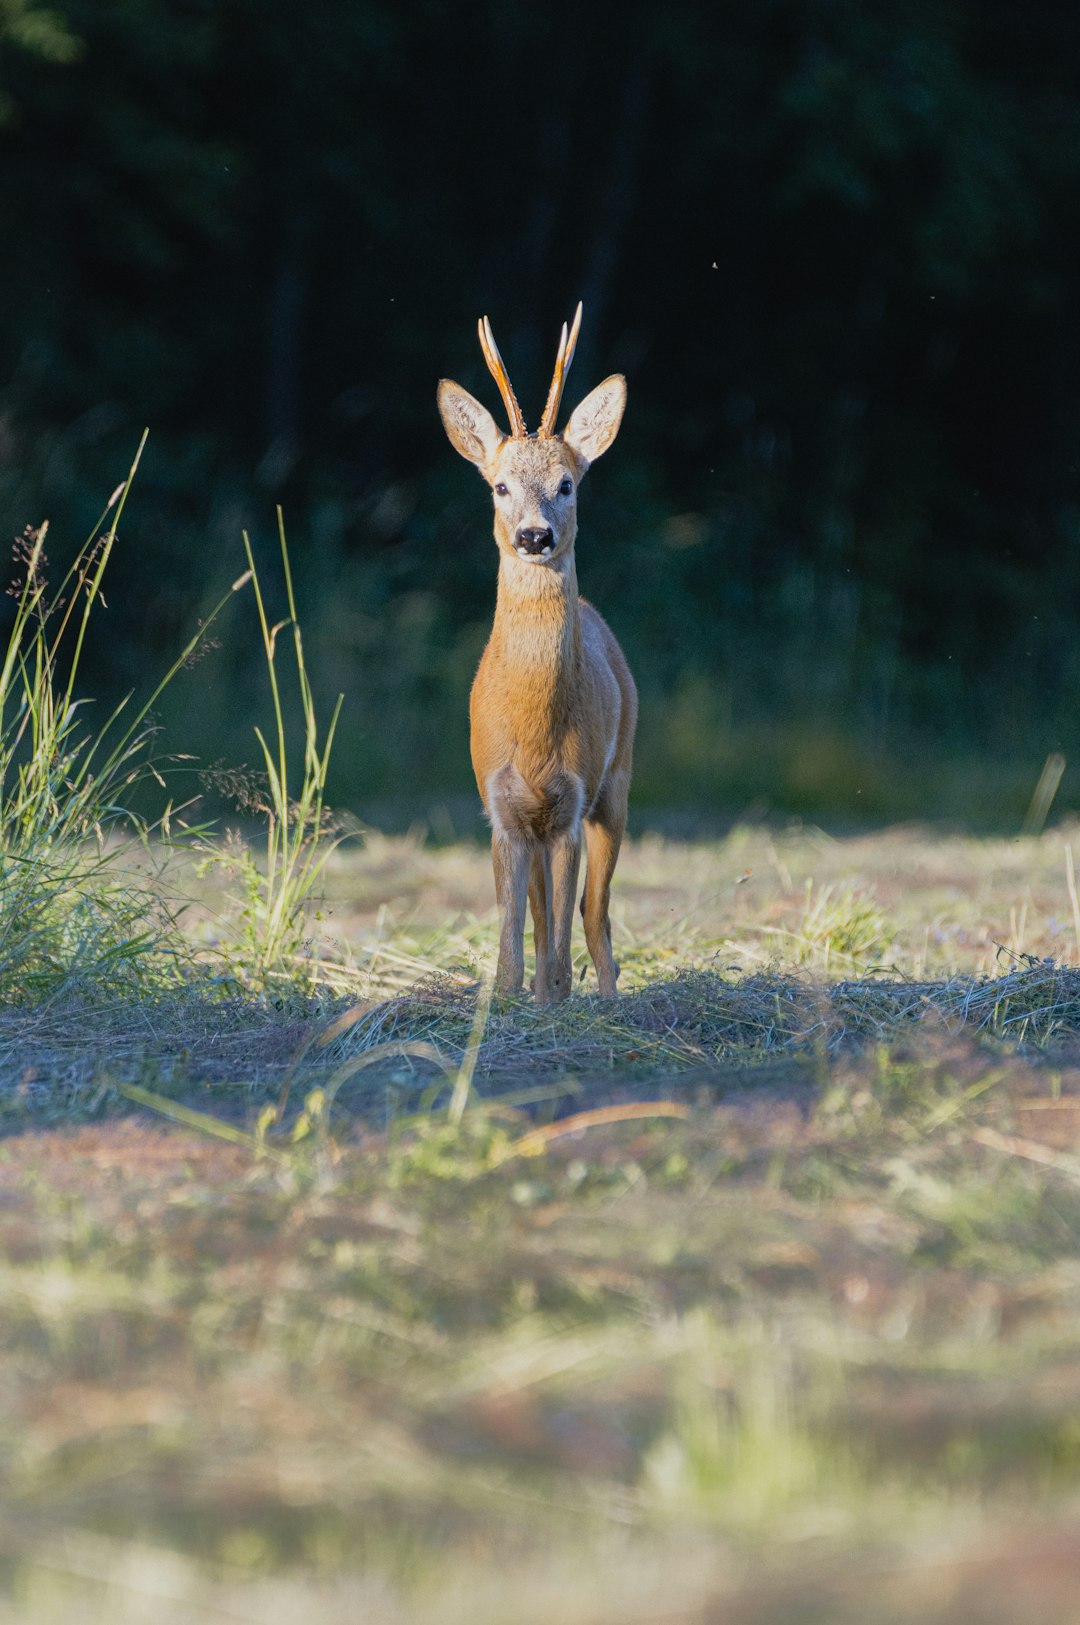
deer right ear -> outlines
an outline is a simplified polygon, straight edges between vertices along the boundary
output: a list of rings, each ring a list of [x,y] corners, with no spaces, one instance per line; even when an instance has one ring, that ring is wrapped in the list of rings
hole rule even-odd
[[[506,437],[499,431],[493,418],[486,408],[461,386],[452,380],[442,379],[438,386],[437,397],[440,416],[451,443],[460,454],[483,472],[490,465]]]

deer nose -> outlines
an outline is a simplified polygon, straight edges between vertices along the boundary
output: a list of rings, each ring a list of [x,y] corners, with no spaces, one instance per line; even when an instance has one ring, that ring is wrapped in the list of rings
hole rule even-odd
[[[522,527],[518,529],[515,540],[518,551],[531,555],[537,555],[550,550],[553,545],[553,533],[551,527],[539,528]]]

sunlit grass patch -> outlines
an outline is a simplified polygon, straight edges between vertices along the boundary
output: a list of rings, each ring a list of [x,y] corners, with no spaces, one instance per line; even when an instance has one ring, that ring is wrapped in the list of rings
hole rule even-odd
[[[815,890],[813,879],[807,879],[802,917],[791,927],[763,925],[759,928],[765,938],[772,938],[784,958],[819,971],[823,974],[873,971],[886,959],[896,936],[896,927],[872,895],[849,888],[841,889],[828,884]]]

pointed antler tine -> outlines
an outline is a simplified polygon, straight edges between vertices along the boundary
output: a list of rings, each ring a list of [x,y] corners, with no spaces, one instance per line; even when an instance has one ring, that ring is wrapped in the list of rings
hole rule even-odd
[[[539,438],[550,438],[555,432],[555,423],[565,375],[565,361],[568,336],[567,326],[565,321],[562,326],[553,375],[540,425],[537,432]]]
[[[508,416],[513,438],[524,438],[528,435],[525,422],[493,335],[489,320],[485,314],[478,322],[479,341],[487,365],[499,388]]]
[[[584,308],[580,300],[577,305],[570,332],[567,350],[564,365],[564,374],[568,372],[574,356]]]
[[[563,323],[553,376],[538,434],[539,438],[550,438],[556,433],[556,422],[566,377],[571,364],[576,346],[582,314],[582,305],[579,301],[570,333]]]
[[[480,341],[487,365],[499,382],[505,374],[505,368],[492,331],[489,319],[486,314],[478,321],[478,329]]]

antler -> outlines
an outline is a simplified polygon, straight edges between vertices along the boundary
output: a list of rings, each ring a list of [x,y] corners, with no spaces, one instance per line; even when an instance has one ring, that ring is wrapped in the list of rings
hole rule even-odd
[[[502,359],[495,342],[487,315],[478,321],[479,339],[486,363],[497,383],[509,418],[513,438],[527,438],[527,431],[525,422]]]
[[[569,371],[574,355],[582,316],[582,305],[579,300],[569,335],[565,323],[563,324],[554,372],[542,419],[538,431],[538,438],[552,438],[556,431],[556,421],[566,377]]]

